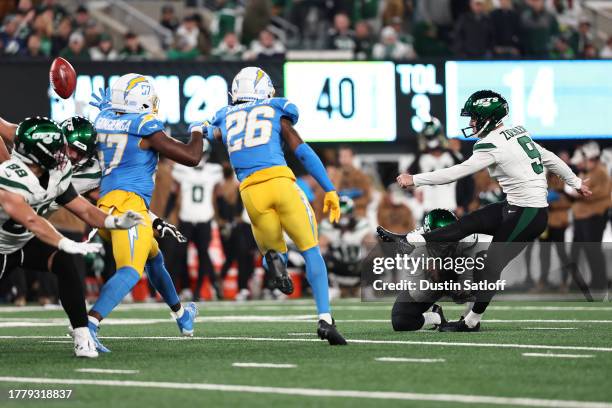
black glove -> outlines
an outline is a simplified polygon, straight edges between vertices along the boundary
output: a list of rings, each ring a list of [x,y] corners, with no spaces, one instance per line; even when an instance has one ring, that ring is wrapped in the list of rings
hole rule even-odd
[[[167,235],[172,236],[177,242],[182,243],[188,242],[185,237],[178,229],[175,225],[171,224],[160,218],[156,218],[153,222],[153,226],[154,230],[158,233],[161,238],[163,238]]]

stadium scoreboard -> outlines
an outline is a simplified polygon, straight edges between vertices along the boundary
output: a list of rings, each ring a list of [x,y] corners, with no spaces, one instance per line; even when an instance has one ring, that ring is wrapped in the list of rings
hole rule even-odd
[[[464,102],[472,92],[481,89],[495,90],[506,97],[510,105],[509,124],[525,126],[536,139],[592,138],[611,138],[612,131],[607,119],[612,116],[612,61],[426,61],[417,63],[381,61],[313,62],[267,62],[262,66],[270,75],[277,89],[277,95],[289,98],[299,108],[300,118],[296,127],[304,139],[311,142],[401,142],[413,139],[432,116],[441,118],[449,137],[459,137],[461,128],[467,126],[468,119],[459,115]],[[108,65],[90,63],[83,67],[76,64],[78,74],[76,94],[70,100],[62,100],[49,91],[50,115],[59,121],[74,114],[94,117],[98,111],[88,105],[92,91],[109,85],[123,72],[140,72],[153,78],[160,100],[160,119],[167,123],[174,135],[185,134],[190,122],[211,118],[216,111],[227,104],[232,79],[244,63],[172,64],[171,68],[159,63],[153,64],[139,63],[137,67],[119,63]]]

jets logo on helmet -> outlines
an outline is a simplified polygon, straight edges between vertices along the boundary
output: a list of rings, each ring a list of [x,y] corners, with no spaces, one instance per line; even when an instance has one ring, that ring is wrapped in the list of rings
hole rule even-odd
[[[268,74],[260,68],[256,67],[245,67],[233,78],[231,95],[232,103],[236,103],[240,101],[246,102],[270,98],[274,96],[275,92],[272,82]]]
[[[41,132],[42,133],[33,133],[31,136],[32,140],[39,140],[43,142],[44,144],[48,144],[54,141],[58,141],[61,140],[61,134],[56,132],[49,133],[45,133]]]
[[[509,113],[509,108],[506,99],[498,93],[490,90],[481,90],[472,94],[465,103],[460,115],[470,117],[470,126],[462,129],[462,132],[465,137],[483,137],[496,128]],[[471,130],[471,134],[467,132]]]
[[[44,117],[34,117],[26,119],[19,124],[16,131],[15,146],[15,154],[23,161],[29,164],[36,164],[46,169],[62,168],[66,164],[65,155],[65,147],[66,141],[58,124],[52,120]]]
[[[158,110],[159,100],[152,82],[143,75],[131,73],[124,75],[115,81],[111,87],[111,108],[116,111],[127,113],[157,113]]]

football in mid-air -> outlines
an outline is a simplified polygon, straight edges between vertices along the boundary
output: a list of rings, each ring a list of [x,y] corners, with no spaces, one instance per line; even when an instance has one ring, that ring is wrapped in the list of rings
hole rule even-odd
[[[70,63],[66,60],[60,57],[58,57],[52,62],[49,73],[50,82],[54,90],[61,98],[66,99],[72,95],[76,86],[76,72]]]

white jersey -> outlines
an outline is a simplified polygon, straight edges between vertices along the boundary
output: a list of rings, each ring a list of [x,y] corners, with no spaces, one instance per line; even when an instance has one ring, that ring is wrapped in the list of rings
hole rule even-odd
[[[450,184],[426,186],[423,189],[423,208],[426,212],[439,208],[449,209],[454,211],[457,207],[456,196],[456,183],[454,182]],[[438,156],[428,153],[421,155],[418,160],[419,172],[429,172],[450,167],[456,164],[454,157],[447,150]]]
[[[197,223],[207,222],[211,221],[214,216],[213,197],[214,186],[223,180],[223,169],[221,165],[212,163],[205,163],[194,167],[188,167],[183,165],[177,164],[173,167],[172,175],[173,179],[180,185],[181,197],[181,201],[179,213],[179,219],[184,222]]]
[[[548,206],[547,199],[547,192],[548,188],[544,169],[548,169],[562,178],[566,184],[575,189],[579,189],[582,182],[561,159],[532,140],[526,129],[521,126],[510,128],[501,126],[474,144],[473,153],[469,159],[452,167],[428,173],[422,173],[414,176],[415,186],[443,184],[447,184],[488,167],[489,174],[498,181],[507,198],[508,204],[524,207],[544,208]]]
[[[98,188],[100,184],[102,173],[101,167],[99,161],[94,158],[88,164],[88,166],[80,166],[77,170],[73,169],[71,180],[73,186],[80,196]],[[58,210],[60,205],[54,202],[53,202],[49,209],[49,213]]]
[[[329,241],[329,249],[333,254],[335,259],[343,262],[347,264],[358,263],[363,257],[364,246],[363,243],[365,238],[371,233],[371,229],[369,223],[366,219],[361,219],[357,221],[355,226],[348,230],[344,231],[338,227],[332,225],[327,219],[321,222],[319,230],[320,235],[326,237]]]
[[[48,212],[52,203],[68,189],[71,181],[72,169],[69,162],[63,169],[50,170],[48,185],[46,189],[41,186],[39,180],[25,163],[14,156],[11,159],[0,164],[0,188],[7,191],[20,195],[25,198],[26,202],[41,216]],[[34,234],[12,220],[4,210],[0,207],[0,254],[9,254],[21,249],[33,238]]]

